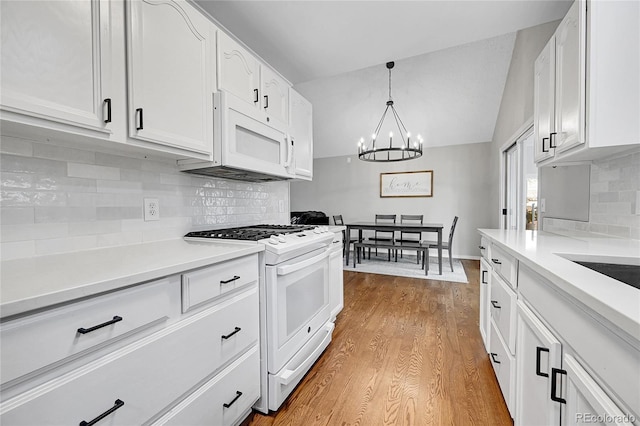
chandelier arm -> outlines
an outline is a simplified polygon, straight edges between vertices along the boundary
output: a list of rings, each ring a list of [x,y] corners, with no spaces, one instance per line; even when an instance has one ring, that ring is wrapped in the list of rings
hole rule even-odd
[[[393,106],[391,106],[392,111],[399,131],[400,131],[400,134],[401,140],[405,141],[404,140],[405,136],[406,138],[407,131],[405,127]]]
[[[388,110],[389,110],[390,105],[387,105],[387,106],[376,128],[374,134],[376,135],[376,139],[378,137],[379,133],[379,131],[383,123]],[[391,105],[392,109],[394,108]]]

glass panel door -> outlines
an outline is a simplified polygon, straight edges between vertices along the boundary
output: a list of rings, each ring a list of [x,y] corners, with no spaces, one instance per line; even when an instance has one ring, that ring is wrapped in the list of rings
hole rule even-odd
[[[534,158],[534,139],[532,131],[528,131],[503,153],[505,161],[505,169],[504,220],[503,225],[505,229],[516,230],[537,230],[538,216],[538,173]]]

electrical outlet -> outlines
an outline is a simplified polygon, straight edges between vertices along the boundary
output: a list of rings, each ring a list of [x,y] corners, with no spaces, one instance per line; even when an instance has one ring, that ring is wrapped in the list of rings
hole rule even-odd
[[[543,213],[546,211],[546,200],[547,199],[543,198],[541,199],[540,200],[540,212]]]
[[[159,200],[156,198],[144,198],[144,221],[156,221],[160,219],[160,213]]]

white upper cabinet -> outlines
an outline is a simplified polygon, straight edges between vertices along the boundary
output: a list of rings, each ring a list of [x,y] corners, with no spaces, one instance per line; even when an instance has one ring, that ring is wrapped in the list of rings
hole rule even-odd
[[[111,48],[118,48],[118,36],[121,42],[123,34],[117,34],[117,16],[122,17],[122,11],[117,9],[118,2],[92,0],[88,1],[3,1],[1,5],[1,35],[0,58],[2,82],[0,98],[3,119],[42,126],[60,124],[81,127],[107,136],[112,130],[113,104],[124,98],[124,92],[114,85],[112,79]]]
[[[640,14],[640,3],[625,1],[596,1],[576,0],[559,25],[553,37],[536,62],[535,71],[535,94],[534,121],[536,128],[536,161],[545,164],[590,160],[597,159],[633,148],[640,143],[640,28],[638,21]],[[548,65],[553,72],[547,77]],[[555,54],[548,52],[555,49]]]
[[[572,6],[556,30],[556,49],[555,116],[556,144],[554,144],[560,152],[585,142],[584,136],[585,88],[585,61],[586,51],[585,40],[586,34],[585,27],[586,11],[583,3],[576,1]]]
[[[262,66],[261,71],[262,106],[269,120],[275,119],[286,125],[288,123],[289,105],[289,84],[287,83],[272,70],[266,66]]]
[[[233,94],[238,98],[258,109],[262,104],[260,90],[260,65],[256,58],[252,55],[238,43],[230,37],[221,31],[218,36],[217,50],[218,62],[218,87]]]
[[[289,104],[290,108],[289,121],[290,136],[293,147],[293,166],[296,177],[306,180],[311,180],[313,173],[313,139],[312,116],[312,104],[293,89],[289,89]]]
[[[128,3],[128,31],[129,134],[131,138],[210,155],[213,147],[213,92],[215,83],[214,48],[215,28],[208,20],[185,1],[173,0],[133,0]]]
[[[555,37],[552,37],[544,48],[534,65],[534,105],[535,161],[540,161],[553,156],[554,149],[550,147],[550,139],[555,131]]]

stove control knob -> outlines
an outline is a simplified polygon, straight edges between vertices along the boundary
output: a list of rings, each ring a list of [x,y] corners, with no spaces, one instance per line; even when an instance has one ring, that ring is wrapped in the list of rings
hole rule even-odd
[[[269,239],[269,243],[274,245],[278,245],[280,241],[279,240],[275,235],[271,235]]]
[[[284,234],[280,234],[276,236],[275,235],[276,240],[281,243],[285,243],[286,241],[285,236]]]

